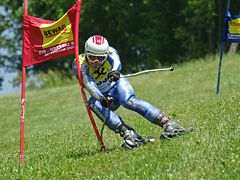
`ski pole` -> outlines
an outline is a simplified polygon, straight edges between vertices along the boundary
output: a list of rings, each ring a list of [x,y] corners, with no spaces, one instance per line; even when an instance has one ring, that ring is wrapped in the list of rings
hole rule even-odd
[[[125,75],[121,75],[120,78],[124,78],[138,76],[139,75],[146,74],[151,72],[166,71],[174,71],[174,68],[172,67],[168,67],[170,68],[162,68],[156,69],[146,70],[135,73]]]
[[[105,111],[104,115],[105,114],[103,121],[103,123],[100,133],[100,135],[103,141],[103,134],[104,128],[108,119],[109,119],[109,108],[105,107],[104,111]]]

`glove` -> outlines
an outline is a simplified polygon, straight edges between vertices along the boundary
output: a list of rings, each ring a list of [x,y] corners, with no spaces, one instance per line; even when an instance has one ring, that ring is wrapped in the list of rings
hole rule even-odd
[[[101,105],[108,108],[109,106],[110,108],[110,106],[114,99],[112,99],[114,98],[110,96],[104,97],[106,96],[102,96],[100,100]]]
[[[119,80],[120,76],[120,75],[119,71],[115,70],[117,71],[113,71],[108,74],[108,79],[110,82],[114,81],[115,82]]]

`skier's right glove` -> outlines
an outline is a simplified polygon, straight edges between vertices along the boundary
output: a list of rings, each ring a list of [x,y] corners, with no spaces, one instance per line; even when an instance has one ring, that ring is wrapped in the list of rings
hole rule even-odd
[[[116,70],[111,72],[108,74],[108,79],[110,82],[114,81],[114,82],[119,80],[120,76],[120,75],[119,71]]]
[[[114,98],[110,96],[104,97],[106,96],[102,96],[100,100],[101,105],[108,108],[109,106],[110,108],[110,106],[114,99],[112,99]]]

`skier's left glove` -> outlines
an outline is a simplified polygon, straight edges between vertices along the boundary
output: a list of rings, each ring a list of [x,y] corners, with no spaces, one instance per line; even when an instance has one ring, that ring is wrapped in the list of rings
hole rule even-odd
[[[108,74],[108,79],[110,82],[114,81],[115,82],[119,80],[120,79],[120,75],[119,71],[116,70],[111,72]]]
[[[102,106],[107,108],[110,107],[110,106],[114,99],[112,99],[114,98],[110,96],[104,97],[106,96],[102,96],[100,100],[100,102]]]

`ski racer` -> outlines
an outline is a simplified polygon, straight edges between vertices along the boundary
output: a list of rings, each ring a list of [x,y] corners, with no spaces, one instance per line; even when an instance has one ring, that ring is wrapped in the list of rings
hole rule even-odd
[[[166,139],[170,140],[185,133],[188,130],[181,127],[157,108],[145,101],[137,98],[133,89],[127,78],[121,78],[121,67],[122,67],[119,55],[116,49],[110,47],[108,41],[102,35],[92,35],[85,43],[85,48],[84,53],[79,56],[84,87],[89,92],[91,96],[88,102],[91,109],[109,128],[123,137],[123,141],[121,147],[132,149],[148,142],[141,136],[117,114],[114,112],[120,105],[128,109],[136,112],[152,123],[164,129],[160,136],[160,139]],[[77,70],[76,63],[74,60],[73,65],[73,71],[77,78]]]

